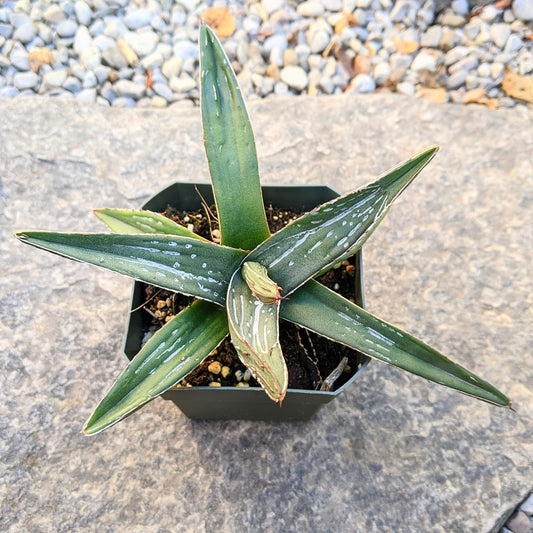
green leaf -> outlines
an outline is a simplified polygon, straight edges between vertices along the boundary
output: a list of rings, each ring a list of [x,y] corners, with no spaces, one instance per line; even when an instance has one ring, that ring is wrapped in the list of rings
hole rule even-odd
[[[270,235],[265,215],[259,179],[257,157],[253,133],[242,95],[230,63],[220,43],[212,30],[203,24],[200,30],[201,109],[202,115],[204,141],[213,187],[220,227],[222,244],[247,250],[251,250]]]
[[[227,299],[228,322],[232,343],[236,349],[240,359],[260,384],[272,400],[281,403],[285,396],[288,385],[288,372],[279,342],[279,304],[266,304],[253,295],[242,276],[242,270],[238,269],[232,278],[228,292]]]
[[[283,293],[285,297],[306,281],[357,251],[383,219],[393,201],[409,184],[437,152],[438,147],[431,147],[389,171],[382,177],[359,191],[340,197],[323,205],[303,216],[279,231],[257,247],[247,256],[246,261],[258,262],[268,269],[269,276],[283,288]]]
[[[225,310],[206,301],[196,301],[157,331],[127,367],[88,420],[84,428],[84,433],[93,434],[103,430],[119,421],[167,390],[189,374],[215,349],[228,333],[227,320]]]
[[[145,210],[127,210],[102,208],[93,210],[94,214],[103,222],[107,225],[109,229],[115,233],[130,234],[163,234],[174,235],[205,240],[207,240],[161,214]]]
[[[242,251],[191,238],[163,235],[143,235],[56,233],[31,231],[14,234],[23,242],[77,260],[96,265],[160,287],[205,299],[224,306],[229,282],[233,273],[238,267],[245,255]]]
[[[318,283],[312,280],[292,295],[289,302],[283,302],[281,306],[281,316],[330,339],[339,342],[362,352],[367,355],[432,381],[494,404],[502,406],[509,406],[509,399],[494,387],[461,366],[453,362],[419,340],[395,327],[381,320]]]

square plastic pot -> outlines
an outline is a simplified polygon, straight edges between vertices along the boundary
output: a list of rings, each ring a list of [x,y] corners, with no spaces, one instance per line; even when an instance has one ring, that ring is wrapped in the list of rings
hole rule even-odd
[[[186,416],[192,419],[215,420],[243,419],[247,420],[302,421],[311,419],[320,408],[334,399],[359,376],[368,363],[369,358],[360,354],[363,363],[357,372],[344,384],[334,391],[320,391],[289,389],[281,407],[270,399],[262,389],[257,387],[240,388],[234,387],[192,387],[172,389],[164,393],[162,397],[175,403]],[[271,205],[281,209],[302,208],[307,211],[338,196],[337,192],[326,186],[264,186],[262,188],[265,207]],[[207,184],[175,183],[157,194],[143,205],[143,209],[159,212],[164,211],[169,204],[179,210],[191,212],[201,208],[201,200],[198,191],[210,206],[214,202],[211,185]],[[146,284],[136,281],[134,285],[131,308],[124,347],[124,355],[129,361],[138,353],[142,346],[142,340],[150,326],[150,317],[141,307],[145,300],[144,289]],[[356,277],[355,275],[354,300],[359,306],[364,307],[362,256],[360,252],[355,257]]]

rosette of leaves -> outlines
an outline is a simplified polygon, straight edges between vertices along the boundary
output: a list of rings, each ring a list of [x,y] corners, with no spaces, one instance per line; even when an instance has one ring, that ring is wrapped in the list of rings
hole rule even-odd
[[[210,242],[155,212],[106,209],[96,210],[95,214],[112,229],[113,234],[90,234],[20,231],[15,234],[23,242],[77,260],[93,264],[157,286],[196,297],[194,303],[174,317],[150,339],[122,373],[86,423],[84,433],[94,434],[116,423],[182,380],[208,356],[229,334],[240,358],[273,401],[281,403],[288,388],[288,373],[278,335],[279,319],[287,320],[399,368],[496,405],[508,406],[509,400],[495,388],[410,335],[374,316],[313,279],[356,252],[383,219],[394,199],[405,189],[436,153],[438,147],[430,147],[387,172],[368,186],[329,202],[304,215],[273,235],[269,233],[261,193],[254,138],[247,112],[233,71],[220,43],[209,27],[202,25],[200,32],[201,107],[205,148],[211,176],[221,235],[221,245]]]

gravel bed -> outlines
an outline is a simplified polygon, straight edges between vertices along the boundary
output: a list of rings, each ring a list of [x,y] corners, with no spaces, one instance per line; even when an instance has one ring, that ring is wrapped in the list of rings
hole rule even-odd
[[[226,35],[222,40],[238,74],[244,94],[248,97],[267,98],[303,94],[370,93],[384,90],[419,96],[435,102],[483,103],[492,107],[531,106],[527,98],[514,99],[501,87],[507,71],[533,85],[533,0],[502,0],[477,7],[465,0],[310,0],[299,2],[292,0],[271,0],[227,2],[203,2],[196,0],[17,0],[7,0],[0,6],[0,96],[11,97],[32,94],[47,95],[123,107],[142,106],[195,105],[198,101],[198,57],[197,40],[199,19],[209,8],[220,32]]]

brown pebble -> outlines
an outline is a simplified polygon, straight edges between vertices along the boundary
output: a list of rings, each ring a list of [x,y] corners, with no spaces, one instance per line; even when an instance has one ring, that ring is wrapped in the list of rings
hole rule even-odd
[[[212,374],[217,375],[221,373],[222,367],[221,363],[217,361],[214,361],[210,363],[208,367],[208,371]]]
[[[208,384],[210,385],[208,386],[213,387],[221,387],[221,383],[217,382],[212,382]]]
[[[531,530],[531,524],[527,515],[522,511],[518,511],[506,524],[507,528],[514,533],[529,533]]]
[[[224,379],[228,377],[231,372],[231,369],[227,366],[223,366],[221,370],[221,375]]]
[[[157,303],[157,309],[161,309],[165,307],[167,305],[165,300],[159,300]]]

